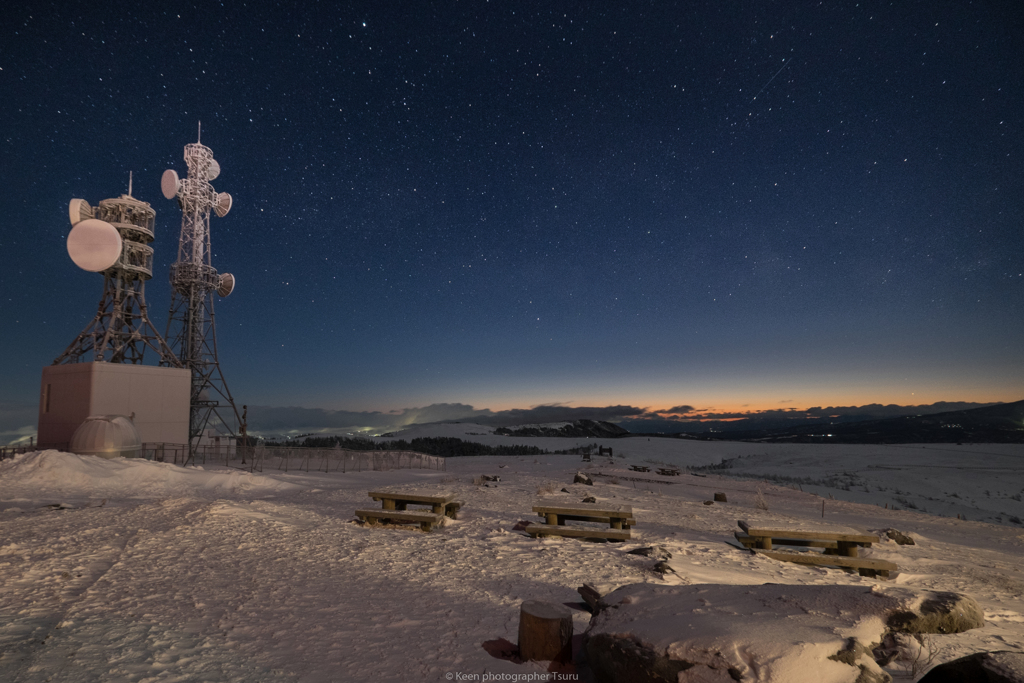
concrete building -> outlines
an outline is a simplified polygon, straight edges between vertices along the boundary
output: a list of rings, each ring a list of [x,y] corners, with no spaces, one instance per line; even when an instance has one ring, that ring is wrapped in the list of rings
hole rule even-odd
[[[83,362],[61,365],[52,365],[43,368],[39,409],[38,438],[40,448],[66,448],[77,428],[91,415],[134,415],[133,421],[144,444],[158,442],[184,444],[189,442],[191,371],[186,369],[103,362]]]

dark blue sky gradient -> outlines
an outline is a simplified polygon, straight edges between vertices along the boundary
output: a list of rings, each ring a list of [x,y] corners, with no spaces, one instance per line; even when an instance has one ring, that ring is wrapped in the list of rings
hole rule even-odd
[[[60,3],[0,9],[0,273],[3,369],[0,401],[35,405],[40,369],[57,357],[96,312],[102,278],[77,270],[66,254],[67,202],[76,196],[95,202],[125,192],[129,170],[135,172],[134,195],[157,209],[156,274],[146,291],[156,326],[165,329],[169,298],[166,270],[175,257],[181,214],[159,191],[160,173],[170,166],[183,175],[182,146],[196,139],[197,120],[223,171],[213,186],[234,196],[233,212],[213,222],[214,267],[237,275],[238,287],[217,309],[222,367],[239,404],[386,411],[453,401],[496,410],[545,404],[765,409],[792,406],[1019,400],[1024,373],[1022,96],[1024,49],[1016,3],[678,2],[578,3],[523,2],[309,3]]]

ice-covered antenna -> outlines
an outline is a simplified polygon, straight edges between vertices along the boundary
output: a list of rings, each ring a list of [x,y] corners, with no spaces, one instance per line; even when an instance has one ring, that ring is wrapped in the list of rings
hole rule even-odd
[[[212,150],[198,142],[185,145],[184,156],[188,170],[187,176],[181,179],[172,168],[165,171],[161,180],[162,192],[167,199],[176,198],[183,214],[177,261],[171,266],[172,299],[166,336],[183,364],[192,371],[190,414],[190,456],[194,455],[204,431],[209,427],[233,433],[233,428],[225,418],[233,417],[236,424],[240,423],[239,415],[219,365],[214,320],[214,292],[224,298],[234,290],[235,278],[229,273],[219,273],[211,264],[210,212],[222,218],[231,210],[232,199],[229,193],[217,193],[210,183],[220,174],[220,166],[213,156]],[[198,131],[201,135],[201,122]]]
[[[154,228],[155,212],[148,203],[137,200],[131,196],[133,175],[130,171],[128,194],[112,199],[102,200],[97,207],[92,207],[83,199],[72,199],[69,206],[69,216],[72,227],[67,240],[67,250],[74,263],[85,271],[101,273],[104,277],[104,289],[96,316],[54,363],[103,362],[141,364],[147,347],[159,355],[161,364],[172,367],[181,367],[180,362],[149,320],[145,298],[145,281],[152,277]]]

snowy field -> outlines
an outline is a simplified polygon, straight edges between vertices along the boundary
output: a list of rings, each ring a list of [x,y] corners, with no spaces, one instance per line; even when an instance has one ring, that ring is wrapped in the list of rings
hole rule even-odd
[[[1024,650],[1024,528],[1010,519],[1023,517],[1024,447],[993,445],[907,447],[738,444],[635,438],[601,441],[616,454],[582,463],[579,456],[449,458],[446,469],[335,473],[246,473],[221,467],[191,468],[141,461],[109,461],[48,451],[21,455],[0,465],[0,681],[417,681],[484,680],[483,674],[541,674],[547,667],[502,658],[517,638],[519,604],[530,598],[574,605],[577,635],[589,624],[575,589],[585,583],[614,587],[632,583],[699,584],[890,585],[967,593],[985,609],[987,626],[957,635],[931,637],[936,663],[983,650]],[[756,557],[730,543],[739,518],[769,524],[822,519],[826,521],[865,530],[896,528],[914,537],[916,546],[879,542],[864,554],[896,563],[901,569],[890,581]],[[632,505],[637,521],[630,543],[600,544],[560,538],[531,539],[515,528],[537,520],[532,505],[577,503],[589,494],[602,503]],[[377,506],[365,493],[387,485],[452,492],[465,501],[459,519],[428,535],[412,528],[370,527],[353,522],[355,508]],[[480,425],[441,425],[402,432],[399,437],[454,436],[490,444],[522,443],[554,450],[599,440],[496,437]],[[654,560],[626,552],[652,543],[671,550],[673,574],[654,573]],[[663,464],[691,467],[719,464],[734,458],[731,468],[670,477],[653,473]],[[571,483],[577,469],[594,477],[594,487]],[[563,675],[586,680],[586,665],[562,670]],[[726,492],[729,503],[702,504],[716,492]],[[474,484],[484,474],[501,477],[496,486]],[[650,473],[630,472],[629,465],[652,465]],[[889,672],[911,681],[897,664]],[[758,680],[776,680],[767,669]],[[758,490],[768,509],[758,509]]]

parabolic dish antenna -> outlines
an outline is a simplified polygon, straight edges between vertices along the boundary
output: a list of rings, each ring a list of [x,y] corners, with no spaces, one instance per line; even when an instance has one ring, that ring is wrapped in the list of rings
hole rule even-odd
[[[94,211],[85,199],[71,199],[69,206],[69,215],[72,226],[84,220],[94,218]]]
[[[79,221],[74,225],[67,239],[67,249],[71,258],[78,267],[90,272],[101,272],[115,265],[120,257],[122,249],[122,239],[117,229],[109,223],[94,218]]]
[[[161,189],[162,193],[166,199],[173,199],[177,194],[181,184],[177,173],[172,169],[168,169],[163,174],[161,180]]]
[[[222,273],[219,277],[219,283],[216,291],[220,297],[225,297],[232,293],[236,283],[235,278],[231,273]]]
[[[216,203],[214,210],[217,216],[222,218],[222,217],[226,216],[232,207],[233,203],[232,196],[226,192],[218,193]]]
[[[209,182],[215,180],[219,175],[221,171],[220,165],[215,159],[211,159],[210,165],[207,174]]]

